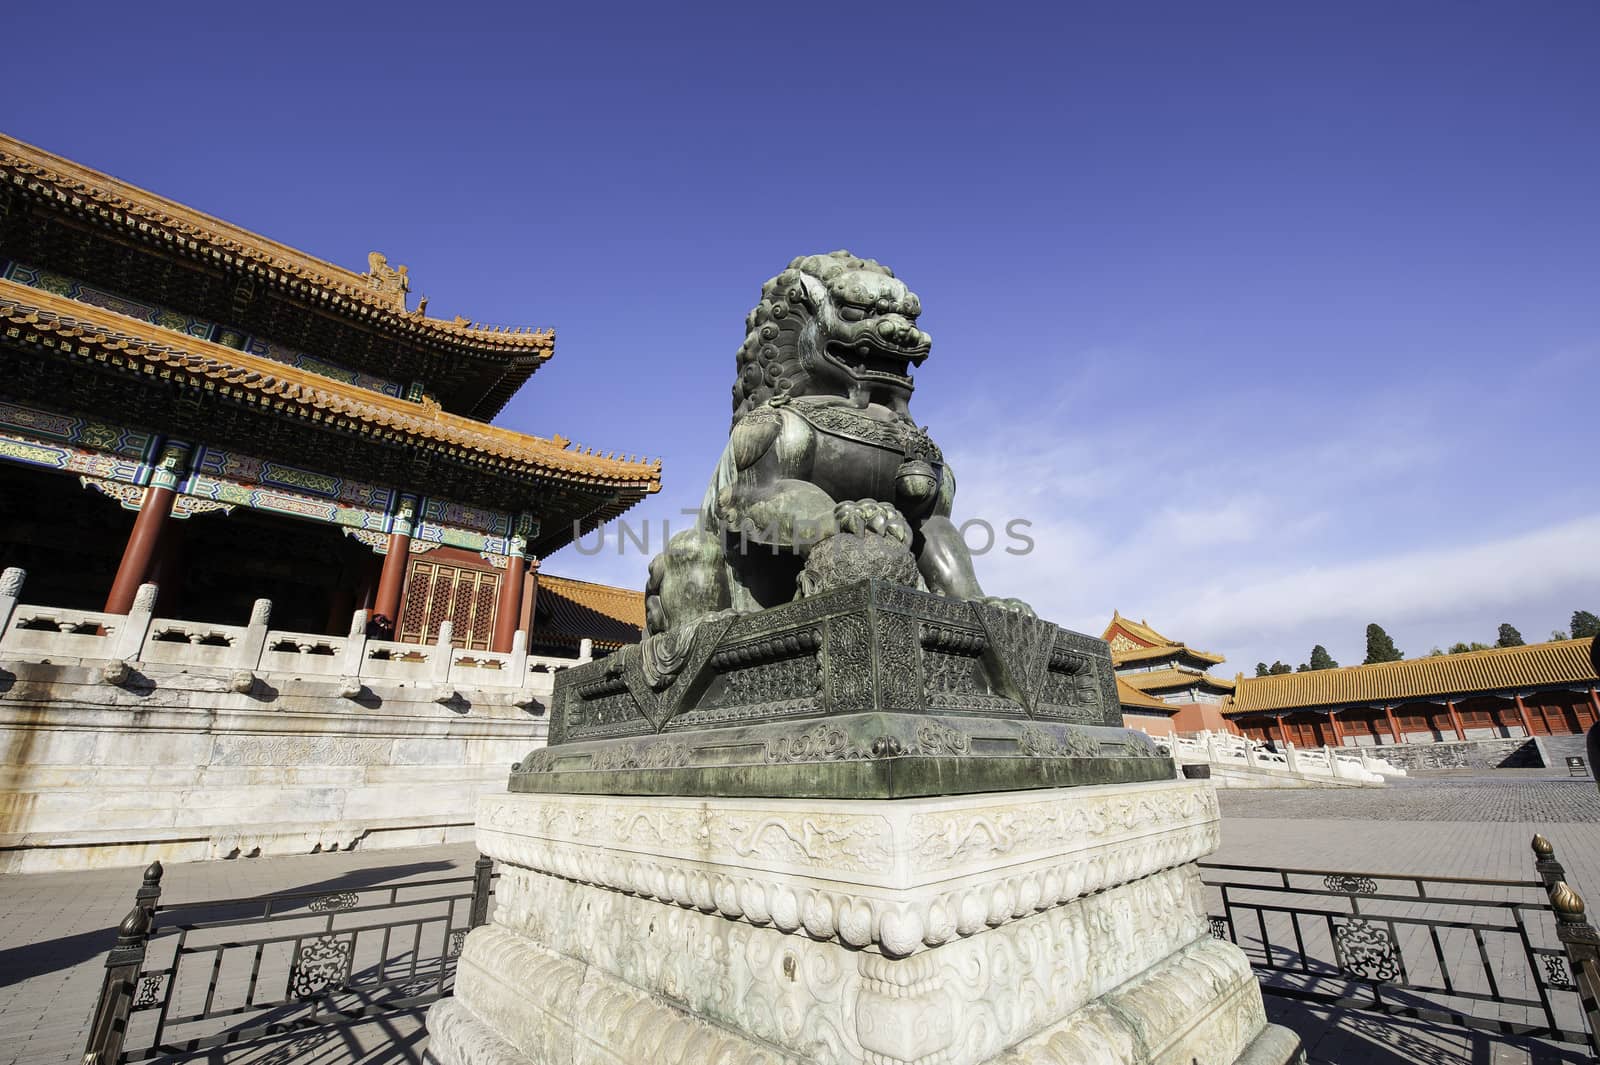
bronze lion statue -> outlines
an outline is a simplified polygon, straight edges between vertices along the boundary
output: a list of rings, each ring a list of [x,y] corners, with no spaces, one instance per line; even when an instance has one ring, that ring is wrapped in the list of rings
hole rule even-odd
[[[712,477],[694,528],[675,535],[649,565],[646,636],[685,636],[701,618],[731,610],[740,613],[769,608],[864,578],[879,577],[956,599],[990,602],[1032,615],[1026,604],[985,596],[974,573],[971,555],[950,515],[956,486],[953,473],[929,435],[911,419],[912,372],[930,355],[931,337],[917,326],[921,302],[892,271],[877,262],[841,251],[797,258],[763,286],[761,301],[746,317],[747,335],[739,351],[730,437]]]

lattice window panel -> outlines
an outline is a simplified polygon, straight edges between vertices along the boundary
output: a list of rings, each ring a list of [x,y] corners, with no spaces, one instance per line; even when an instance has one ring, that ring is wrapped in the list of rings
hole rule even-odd
[[[431,643],[436,640],[443,620],[453,621],[453,646],[473,650],[487,650],[490,645],[498,601],[500,574],[495,571],[481,571],[438,562],[417,559],[412,561],[398,639],[405,642]]]

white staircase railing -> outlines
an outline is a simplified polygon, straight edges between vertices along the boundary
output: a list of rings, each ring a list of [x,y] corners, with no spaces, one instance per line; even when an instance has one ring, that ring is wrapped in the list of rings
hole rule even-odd
[[[1355,755],[1338,752],[1333,748],[1299,749],[1286,743],[1280,751],[1271,750],[1261,743],[1231,733],[1206,730],[1192,736],[1176,735],[1169,738],[1174,756],[1181,762],[1244,766],[1279,771],[1304,777],[1381,784],[1386,778],[1406,776],[1405,770],[1380,757],[1362,751]]]

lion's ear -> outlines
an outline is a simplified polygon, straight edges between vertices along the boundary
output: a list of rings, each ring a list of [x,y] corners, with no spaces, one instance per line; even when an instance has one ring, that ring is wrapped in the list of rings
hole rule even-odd
[[[826,292],[817,281],[804,272],[796,271],[791,283],[786,290],[786,296],[792,304],[803,305],[814,313],[826,298]]]

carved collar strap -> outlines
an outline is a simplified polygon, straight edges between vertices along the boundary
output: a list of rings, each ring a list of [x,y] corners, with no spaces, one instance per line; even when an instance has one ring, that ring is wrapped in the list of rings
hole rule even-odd
[[[883,421],[870,417],[847,405],[828,405],[798,402],[785,405],[787,409],[800,416],[819,432],[855,441],[906,456],[918,456],[931,463],[943,463],[942,453],[924,430],[907,421]]]

